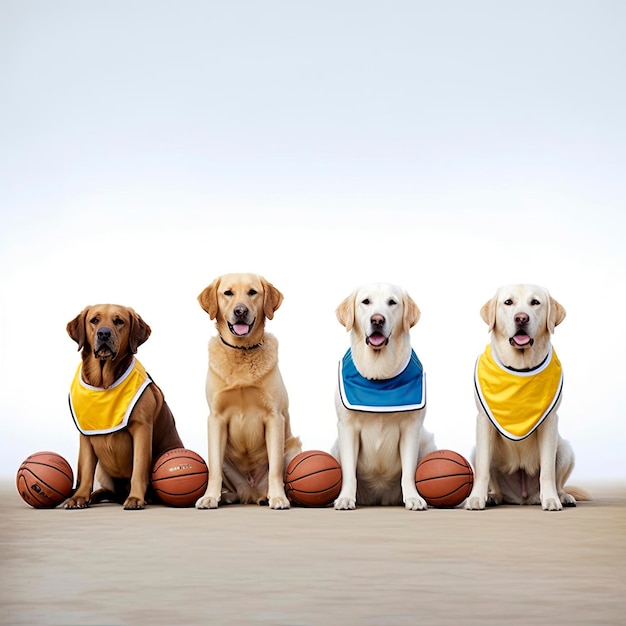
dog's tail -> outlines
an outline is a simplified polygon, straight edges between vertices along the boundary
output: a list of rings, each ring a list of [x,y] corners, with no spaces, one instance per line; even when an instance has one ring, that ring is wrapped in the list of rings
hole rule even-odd
[[[565,492],[572,496],[578,502],[593,501],[592,495],[586,490],[580,487],[567,485],[565,488]]]

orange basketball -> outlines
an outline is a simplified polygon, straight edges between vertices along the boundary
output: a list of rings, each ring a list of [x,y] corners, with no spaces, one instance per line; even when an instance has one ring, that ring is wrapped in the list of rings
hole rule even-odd
[[[285,471],[285,488],[288,499],[294,504],[307,507],[325,507],[332,503],[338,496],[342,485],[342,474],[339,462],[331,455],[325,452],[316,450],[302,452],[292,459]]]
[[[31,455],[23,461],[18,470],[16,478],[17,491],[26,503],[35,508],[54,508],[68,498],[72,492],[74,480],[73,471],[67,460],[57,453],[48,451],[43,451]]]
[[[467,498],[471,491],[473,484],[473,471],[471,465],[462,455],[450,450],[437,450],[423,457],[417,466],[415,479],[417,490],[430,506],[441,508],[452,508],[457,506]]]
[[[154,462],[151,478],[152,487],[159,498],[164,504],[175,507],[188,507],[193,506],[198,498],[204,495],[208,481],[208,468],[202,457],[195,452],[184,448],[177,448],[164,453]]]

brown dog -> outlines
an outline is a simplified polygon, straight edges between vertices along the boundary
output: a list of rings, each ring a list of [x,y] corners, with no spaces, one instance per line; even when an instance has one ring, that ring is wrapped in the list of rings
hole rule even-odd
[[[70,396],[70,406],[75,423],[80,433],[77,489],[64,507],[71,509],[84,508],[107,498],[122,503],[126,510],[144,509],[152,463],[160,454],[183,445],[177,432],[174,419],[159,387],[152,381],[134,355],[151,334],[151,329],[133,309],[118,305],[102,304],[87,307],[67,325],[67,332],[82,351],[82,362],[73,381]],[[92,493],[95,475],[102,489]]]
[[[278,343],[275,337],[264,331],[265,319],[271,319],[283,300],[282,293],[261,276],[254,274],[230,274],[215,279],[199,296],[200,305],[216,323],[218,335],[209,341],[209,367],[206,386],[207,399],[210,411],[208,419],[209,480],[206,492],[196,503],[198,509],[215,509],[220,501],[227,503],[268,503],[271,509],[289,509],[283,481],[284,466],[301,450],[300,440],[291,433],[287,394],[278,366]]]

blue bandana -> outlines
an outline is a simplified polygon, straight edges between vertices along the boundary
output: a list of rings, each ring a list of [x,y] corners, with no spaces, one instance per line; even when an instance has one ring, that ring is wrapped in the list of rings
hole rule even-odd
[[[359,373],[353,361],[351,349],[348,350],[339,364],[339,392],[342,403],[348,410],[371,412],[388,412],[411,411],[424,408],[426,403],[425,382],[425,376],[422,365],[413,349],[409,362],[403,371],[392,379],[376,380],[371,380],[364,377]]]

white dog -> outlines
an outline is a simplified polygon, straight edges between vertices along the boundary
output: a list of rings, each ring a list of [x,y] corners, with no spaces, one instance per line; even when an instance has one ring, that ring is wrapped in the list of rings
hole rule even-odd
[[[466,502],[466,509],[483,509],[488,504],[541,504],[544,510],[560,510],[564,506],[575,506],[575,497],[565,491],[565,483],[574,468],[574,455],[570,444],[559,436],[557,411],[560,405],[563,379],[561,365],[551,344],[550,336],[565,317],[566,311],[544,288],[534,285],[509,285],[500,288],[494,297],[481,308],[481,317],[489,326],[491,341],[477,361],[475,372],[475,397],[478,410],[475,455],[475,479],[472,491]]]
[[[334,505],[337,510],[355,509],[356,505],[404,505],[409,510],[424,510],[428,506],[416,489],[415,474],[419,459],[435,449],[434,436],[423,428],[426,402],[425,383],[421,364],[411,347],[409,331],[420,319],[420,310],[403,288],[388,284],[369,284],[359,288],[341,303],[336,311],[339,321],[351,334],[351,346],[341,362],[335,400],[338,419],[338,439],[331,453],[341,462],[343,479],[341,491]]]

